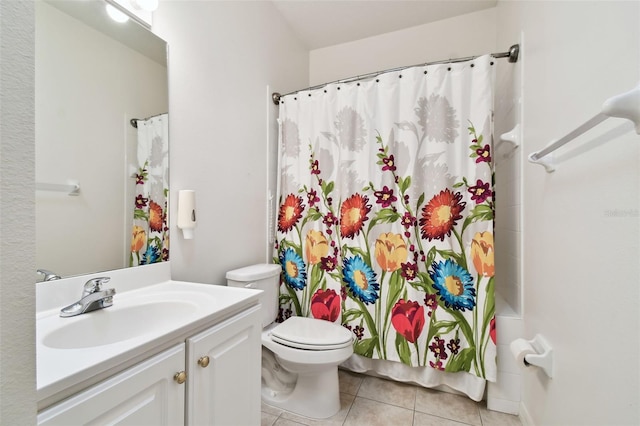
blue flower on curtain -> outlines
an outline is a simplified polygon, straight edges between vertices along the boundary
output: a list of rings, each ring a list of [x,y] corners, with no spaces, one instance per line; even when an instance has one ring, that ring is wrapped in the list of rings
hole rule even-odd
[[[357,256],[343,259],[343,280],[352,294],[366,304],[373,304],[378,298],[379,285],[376,281],[376,274],[368,264],[359,256]]]
[[[475,305],[475,291],[473,279],[467,270],[457,264],[450,258],[445,261],[435,262],[432,265],[432,269],[429,274],[431,278],[434,282],[433,286],[444,303],[447,308],[450,307],[457,310],[473,309]]]
[[[293,249],[289,248],[284,250],[280,257],[280,261],[283,271],[283,275],[285,283],[292,288],[297,290],[301,290],[305,288],[307,275],[306,270],[306,266],[301,256],[296,253]]]

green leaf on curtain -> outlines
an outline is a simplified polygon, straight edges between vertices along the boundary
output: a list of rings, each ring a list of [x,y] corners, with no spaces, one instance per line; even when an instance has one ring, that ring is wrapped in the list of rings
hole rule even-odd
[[[464,266],[465,265],[465,261],[461,254],[457,253],[452,250],[437,250],[438,254],[440,254],[445,260],[451,258],[455,260],[457,264]]]
[[[311,269],[310,286],[310,291],[310,295],[316,294],[315,293],[320,286],[322,281],[322,269],[317,265],[313,265],[315,266],[309,269]]]
[[[400,178],[398,183],[401,193],[404,194],[411,184],[412,183],[411,176],[408,176],[404,179]]]
[[[475,357],[475,347],[470,347],[462,350],[457,354],[453,355],[447,364],[445,368],[445,372],[455,372],[464,371],[469,372],[471,368],[472,363]]]
[[[464,185],[464,182],[458,182],[454,184],[453,187],[454,188],[458,188]]]
[[[389,290],[387,293],[387,297],[386,312],[390,313],[392,308],[398,300],[402,291],[404,287],[404,280],[401,274],[401,270],[395,270],[391,275],[388,282],[388,286]]]
[[[417,285],[424,291],[431,294],[435,292],[432,286],[434,282],[431,278],[428,273],[424,272],[418,272],[417,277],[418,282],[409,282],[413,286]]]
[[[345,311],[342,315],[342,322],[345,323],[352,321],[363,316],[363,312],[359,310],[355,309],[350,309]]]
[[[456,321],[447,321],[441,320],[433,323],[432,327],[434,330],[434,335],[438,334],[439,335],[446,334],[450,332],[458,326],[458,322]]]
[[[139,209],[135,209],[134,212],[134,219],[145,220],[143,221],[148,221],[148,214],[143,210]]]
[[[396,333],[395,345],[397,353],[402,363],[410,366],[412,365],[411,360],[411,351],[409,345],[407,341],[400,333]]]
[[[494,217],[493,209],[489,206],[484,204],[479,204],[473,209],[465,220],[462,228],[463,232],[469,225],[478,221],[493,221]]]
[[[371,221],[373,222],[392,223],[397,221],[400,217],[399,213],[389,208],[384,208],[377,212],[376,218]]]
[[[372,357],[374,349],[377,343],[377,337],[375,338],[369,338],[360,340],[355,343],[354,353],[370,358]]]
[[[484,312],[483,323],[483,329],[486,329],[489,325],[489,323],[493,317],[495,313],[495,304],[494,283],[494,279],[492,276],[486,286],[486,295]]]
[[[426,260],[426,265],[432,265],[435,259],[437,252],[436,247],[435,245],[431,247],[427,253]]]
[[[343,253],[347,251],[352,253],[353,254],[360,255],[363,259],[367,259],[367,255],[365,251],[358,247],[353,247],[345,245],[344,245],[342,249]]]
[[[324,195],[327,196],[333,191],[335,185],[333,181],[329,181],[329,182],[323,180],[321,184],[321,188]]]
[[[308,212],[308,218],[313,221],[317,221],[322,218],[323,215],[320,213],[318,209],[314,207],[315,208],[310,208]]]
[[[421,193],[416,204],[416,210],[418,211],[420,208],[425,199],[425,194],[423,193]]]
[[[298,253],[301,257],[302,255],[302,251],[301,246],[298,245],[292,241],[283,239],[280,242],[281,249],[291,248]]]

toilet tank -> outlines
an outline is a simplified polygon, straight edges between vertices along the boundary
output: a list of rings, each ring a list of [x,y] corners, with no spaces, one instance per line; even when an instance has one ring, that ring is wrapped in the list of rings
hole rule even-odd
[[[230,287],[237,287],[264,290],[260,297],[261,308],[263,316],[262,323],[264,327],[274,322],[277,317],[279,306],[279,294],[280,274],[282,270],[280,264],[257,264],[226,272],[227,284]]]

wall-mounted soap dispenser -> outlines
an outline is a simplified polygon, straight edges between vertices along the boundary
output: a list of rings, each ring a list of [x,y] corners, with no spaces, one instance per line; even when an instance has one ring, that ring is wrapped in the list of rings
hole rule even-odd
[[[194,229],[196,226],[195,195],[195,190],[180,190],[178,194],[178,214],[177,225],[179,229],[182,229],[184,239],[193,239],[194,233]]]

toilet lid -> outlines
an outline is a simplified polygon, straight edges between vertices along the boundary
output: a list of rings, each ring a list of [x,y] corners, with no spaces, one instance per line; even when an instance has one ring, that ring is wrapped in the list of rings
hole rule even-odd
[[[326,350],[343,348],[352,344],[352,333],[344,327],[328,321],[310,318],[294,316],[289,318],[271,330],[271,339],[276,342],[296,348],[314,350]]]

